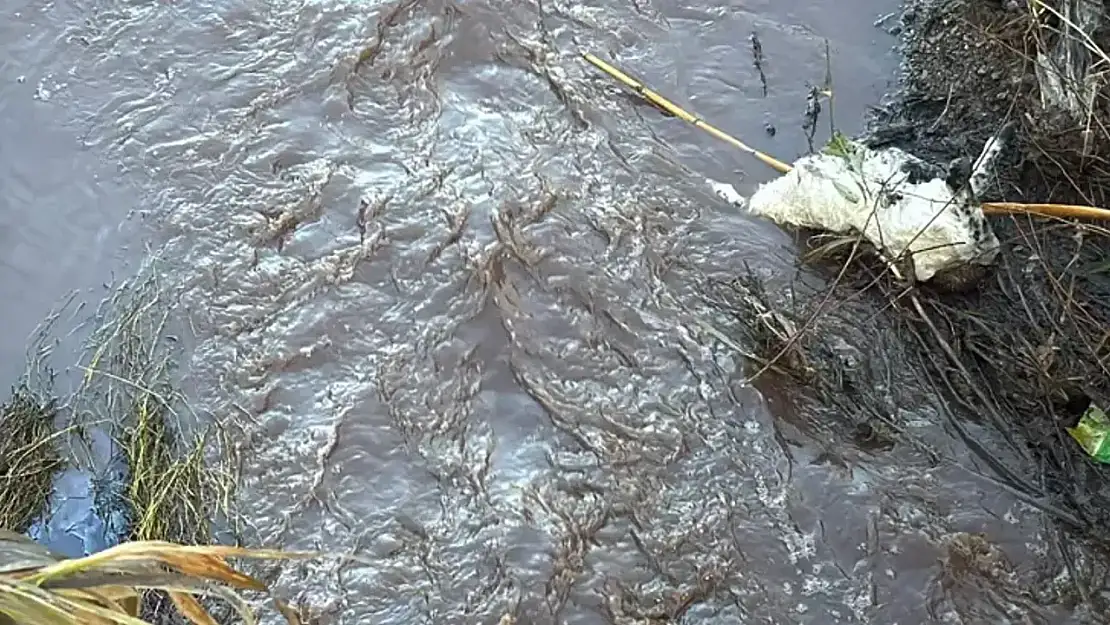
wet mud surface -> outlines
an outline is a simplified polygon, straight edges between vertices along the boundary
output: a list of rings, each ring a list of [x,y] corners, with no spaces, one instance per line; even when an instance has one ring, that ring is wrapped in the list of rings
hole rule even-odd
[[[807,380],[771,376],[757,388],[744,383],[748,362],[722,335],[746,344],[745,322],[716,306],[709,285],[751,272],[784,309],[819,298],[833,275],[798,267],[792,236],[723,205],[701,182],[705,176],[733,181],[743,192],[773,174],[748,158],[626,96],[578,57],[591,50],[643,78],[652,87],[783,160],[808,149],[800,124],[809,87],[826,78],[823,36],[830,38],[838,127],[854,134],[894,77],[893,39],[871,25],[884,7],[865,2],[626,3],[400,2],[76,4],[16,7],[6,25],[27,60],[1,66],[7,105],[49,112],[81,139],[80,151],[127,184],[131,224],[160,254],[167,278],[180,288],[188,388],[199,412],[237,433],[245,539],[270,545],[357,554],[354,563],[289,567],[275,576],[279,590],[324,623],[500,622],[539,623],[758,622],[1089,622],[1102,618],[1068,580],[1057,521],[998,478],[945,418],[949,400],[926,383],[901,317],[876,301],[849,297],[824,322],[822,360],[847,371],[835,402],[821,401]],[[1003,431],[967,420],[974,441],[1009,454]],[[1100,592],[1090,556],[1073,549],[1073,565],[1084,567],[1086,596]],[[121,216],[83,204],[99,226],[113,228]],[[55,86],[48,103],[31,98],[38,82]],[[87,180],[77,172],[71,186],[35,179],[58,194]],[[763,62],[756,69],[748,34],[758,32]],[[2,182],[21,171],[5,160]]]
[[[944,334],[971,369],[955,389],[966,397],[970,388],[985,390],[990,406],[972,400],[963,411],[993,414],[1028,448],[1029,463],[1002,461],[1018,479],[1072,512],[1072,523],[1086,535],[1103,541],[1107,507],[1106,470],[1087,460],[1061,429],[1074,423],[1089,404],[1105,405],[1108,395],[1104,345],[1099,338],[1108,320],[1110,285],[1104,266],[1109,244],[1102,224],[1072,225],[1020,217],[994,218],[994,227],[1005,246],[1000,263],[974,292],[958,296],[935,294],[929,303],[945,328]],[[1044,106],[1032,70],[1039,35],[1024,7],[993,3],[945,2],[939,11],[915,4],[909,13],[906,77],[898,104],[877,117],[885,139],[910,146],[940,161],[974,153],[980,143],[1005,122],[1017,123],[1017,145],[987,198],[1013,201],[1070,203],[1105,206],[1110,135],[1100,130],[1108,105],[1104,90],[1095,101],[1094,115],[1087,124]],[[1091,42],[1104,47],[1110,39],[1105,29],[1091,34]],[[976,54],[960,56],[960,50],[973,50]],[[1022,463],[1037,469],[1020,470]]]

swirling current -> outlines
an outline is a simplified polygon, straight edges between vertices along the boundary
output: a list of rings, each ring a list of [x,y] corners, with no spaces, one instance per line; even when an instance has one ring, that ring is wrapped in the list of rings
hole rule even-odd
[[[0,23],[0,210],[3,263],[0,284],[8,330],[0,338],[8,380],[22,371],[27,334],[69,288],[93,291],[155,249],[183,296],[178,312],[188,324],[188,384],[199,412],[242,422],[243,479],[238,500],[255,539],[268,545],[359,554],[358,563],[289,567],[277,580],[278,591],[305,604],[321,623],[916,623],[1083,622],[1090,618],[1043,584],[1048,544],[1042,518],[1002,490],[956,469],[914,463],[909,454],[854,454],[845,462],[821,462],[822,440],[785,444],[770,403],[790,387],[766,394],[742,383],[742,357],[698,325],[711,315],[700,286],[751,268],[770,279],[793,272],[797,253],[789,236],[718,201],[703,182],[707,175],[748,190],[774,173],[702,132],[638,103],[580,59],[585,50],[614,61],[701,115],[785,160],[807,151],[802,123],[808,89],[825,81],[828,39],[838,127],[854,133],[895,77],[894,38],[874,24],[898,5],[888,1],[508,0],[204,0],[7,0]],[[761,67],[754,64],[751,33],[760,41]]]

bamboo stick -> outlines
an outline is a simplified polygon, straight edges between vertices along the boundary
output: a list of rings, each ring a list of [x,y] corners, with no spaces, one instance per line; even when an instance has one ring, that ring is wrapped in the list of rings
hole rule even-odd
[[[734,146],[743,151],[753,155],[763,162],[781,173],[785,173],[791,171],[791,166],[753,148],[686,111],[627,75],[615,67],[589,53],[583,53],[583,58],[615,79],[629,87],[648,102],[708,133],[713,136]]]
[[[989,215],[1010,214],[1030,214],[1048,217],[1060,218],[1110,220],[1110,210],[1095,207],[1076,205],[1054,204],[1031,204],[1008,202],[988,202],[980,204],[984,212]]]
[[[792,170],[791,166],[742,142],[683,109],[629,76],[614,66],[589,53],[582,53],[585,60],[634,91],[647,102],[685,121],[720,140],[754,156],[780,173],[786,173]],[[1028,214],[1065,219],[1090,219],[1110,221],[1110,210],[1095,207],[1057,204],[1029,204],[1010,202],[988,202],[981,205],[985,214],[991,215],[1014,214]]]

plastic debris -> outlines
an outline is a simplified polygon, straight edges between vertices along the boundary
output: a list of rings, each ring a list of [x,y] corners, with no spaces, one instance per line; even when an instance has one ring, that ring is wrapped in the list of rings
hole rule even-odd
[[[928,281],[938,273],[971,264],[991,265],[1000,247],[977,199],[988,184],[1012,130],[1008,129],[986,143],[981,154],[963,175],[955,175],[897,148],[874,149],[837,135],[824,151],[801,157],[787,174],[761,185],[747,201],[729,184],[707,180],[716,195],[755,214],[781,224],[845,234],[860,233],[889,260],[912,256],[916,280]]]
[[[834,149],[800,158],[791,172],[760,186],[748,201],[748,210],[776,222],[840,233],[860,232],[890,260],[912,253],[915,275],[919,281],[927,281],[942,271],[954,269],[971,263],[990,264],[995,260],[999,244],[975,198],[975,176],[955,190],[936,168],[897,148],[873,150],[855,142],[843,140]]]
[[[1076,426],[1071,428],[1066,428],[1067,432],[1072,436],[1092,459],[1102,463],[1110,463],[1110,420],[1102,409],[1092,404],[1085,412]]]

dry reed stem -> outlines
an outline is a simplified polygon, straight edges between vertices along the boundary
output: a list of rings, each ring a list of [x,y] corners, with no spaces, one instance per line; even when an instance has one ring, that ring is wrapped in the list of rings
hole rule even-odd
[[[718,129],[666,99],[612,65],[589,53],[583,53],[583,57],[590,63],[615,79],[629,87],[649,103],[689,123],[715,137],[751,154],[780,173],[786,173],[792,170],[791,166],[744,143],[740,140]],[[1055,204],[1028,204],[1013,202],[988,202],[981,205],[984,213],[991,215],[1006,214],[1032,214],[1063,219],[1076,218],[1104,220],[1110,221],[1110,210],[1096,207]]]
[[[256,616],[237,591],[268,592],[267,585],[231,566],[227,559],[284,560],[320,557],[315,553],[256,550],[227,546],[186,546],[157,541],[143,541],[126,543],[83,558],[61,559],[25,536],[0,530],[0,621],[18,625],[77,625],[94,624],[147,625],[148,621],[139,618],[140,598],[146,589],[157,589],[167,593],[177,607],[193,625],[213,625],[216,621],[196,599],[205,595],[223,598],[246,624],[257,623]],[[278,603],[279,610],[292,625],[299,622]]]

